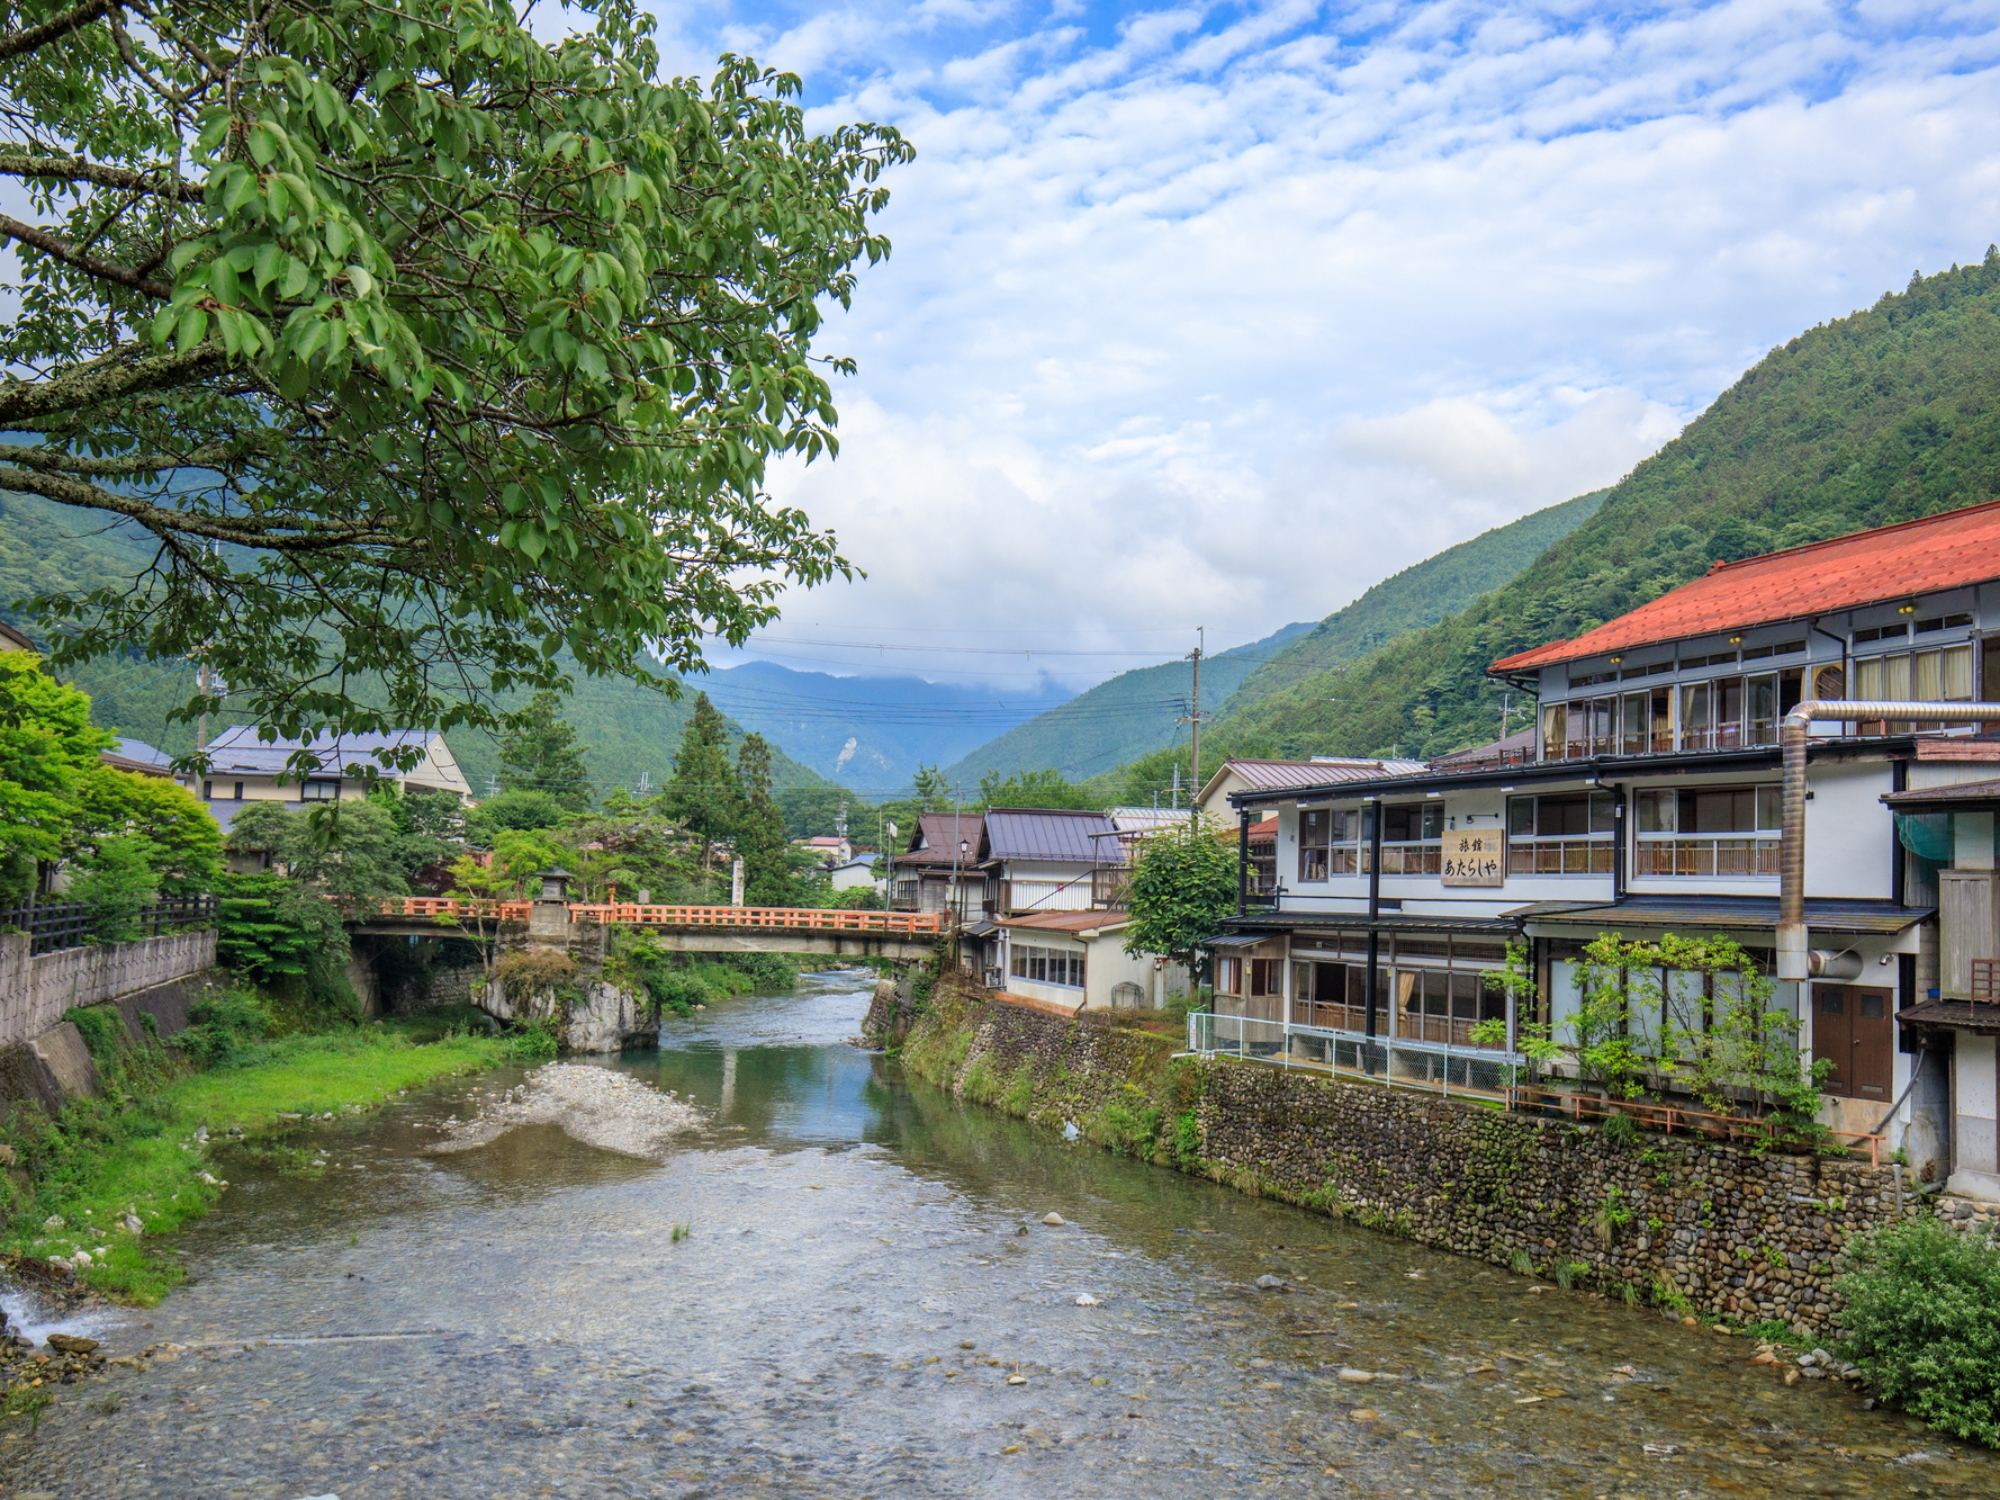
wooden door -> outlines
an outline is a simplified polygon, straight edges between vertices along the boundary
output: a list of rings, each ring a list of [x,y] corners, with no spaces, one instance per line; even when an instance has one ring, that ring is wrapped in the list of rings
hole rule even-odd
[[[1828,1094],[1887,1102],[1891,1097],[1893,1070],[1893,1004],[1889,990],[1822,984],[1814,984],[1813,1051],[1814,1060],[1826,1059],[1835,1064],[1825,1084]]]

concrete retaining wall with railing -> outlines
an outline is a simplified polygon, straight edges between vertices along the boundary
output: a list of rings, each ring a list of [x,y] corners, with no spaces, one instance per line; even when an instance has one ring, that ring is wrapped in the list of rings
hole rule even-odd
[[[174,983],[212,968],[216,961],[216,934],[212,929],[180,931],[127,943],[80,947],[34,956],[26,934],[0,934],[0,1047],[28,1041],[57,1025],[68,1008],[102,1003]]]

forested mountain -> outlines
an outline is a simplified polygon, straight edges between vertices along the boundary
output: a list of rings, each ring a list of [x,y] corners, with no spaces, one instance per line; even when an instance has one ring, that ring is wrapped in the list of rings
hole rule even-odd
[[[1237,712],[1320,671],[1339,666],[1412,631],[1434,625],[1516,576],[1552,545],[1593,516],[1611,491],[1602,489],[1543,509],[1453,546],[1374,585],[1352,603],[1326,618],[1247,678],[1225,711]]]
[[[1554,505],[1455,545],[1374,585],[1357,599],[1315,625],[1291,624],[1266,639],[1208,659],[1203,670],[1204,712],[1229,714],[1412,631],[1434,624],[1516,575],[1555,541],[1588,520],[1609,492],[1601,491]],[[1125,672],[972,752],[946,772],[951,779],[974,785],[982,775],[1055,767],[1077,781],[1100,776],[1186,740],[1186,726],[1177,722],[1187,712],[1192,668],[1183,662]],[[1148,772],[1165,788],[1171,765],[1165,758]]]
[[[992,772],[1006,778],[1018,772],[1057,768],[1072,780],[1084,780],[1110,770],[1184,733],[1177,720],[1187,713],[1192,690],[1192,663],[1178,661],[1125,671],[986,743],[944,769],[948,782],[972,786]],[[1314,627],[1294,623],[1264,639],[1204,659],[1202,689],[1205,709],[1224,701],[1258,668],[1273,660],[1286,644]]]
[[[36,634],[14,602],[38,592],[81,591],[138,575],[153,555],[148,542],[123,526],[88,529],[79,525],[79,513],[34,497],[0,492],[0,618]],[[594,783],[601,790],[620,785],[635,790],[643,775],[657,789],[671,772],[671,762],[701,683],[693,682],[679,701],[627,681],[579,679],[563,714],[578,728]],[[91,695],[93,721],[178,755],[194,748],[193,726],[167,723],[166,714],[193,691],[193,664],[104,659],[70,675],[76,685]],[[460,729],[446,738],[477,793],[483,796],[497,764],[497,747],[490,736]],[[773,782],[778,790],[824,785],[823,778],[781,753],[774,757]],[[211,734],[236,721],[225,712],[212,722]],[[739,742],[745,731],[732,721],[731,742]]]
[[[1610,491],[1597,512],[1515,578],[1444,622],[1231,712],[1205,737],[1204,751],[1251,753],[1437,754],[1490,740],[1498,730],[1502,687],[1483,676],[1488,664],[1502,655],[1579,634],[1705,572],[1710,564],[1990,500],[2000,493],[2000,251],[1989,249],[1985,262],[1922,279],[1849,317],[1816,327],[1771,352],[1675,439]]]

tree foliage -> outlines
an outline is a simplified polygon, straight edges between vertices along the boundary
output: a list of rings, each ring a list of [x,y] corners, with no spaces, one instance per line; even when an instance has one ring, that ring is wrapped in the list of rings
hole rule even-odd
[[[39,656],[0,652],[0,901],[23,901],[55,866],[69,864],[83,882],[77,896],[102,914],[105,937],[125,930],[138,908],[158,893],[187,894],[206,892],[219,868],[221,836],[214,819],[192,795],[170,780],[116,770],[98,759],[114,738],[91,724],[89,698],[43,672]]]
[[[1100,809],[1104,804],[1089,788],[1070,783],[1058,769],[1048,768],[1042,770],[1018,772],[1004,779],[996,772],[988,772],[980,781],[978,802],[985,807],[1063,809]]]
[[[1160,954],[1187,966],[1191,975],[1204,975],[1207,951],[1200,946],[1220,932],[1222,921],[1236,911],[1239,866],[1235,849],[1218,836],[1216,828],[1195,815],[1187,824],[1153,833],[1141,842],[1129,884],[1127,902],[1131,915],[1124,947],[1129,954]]]
[[[590,780],[574,727],[561,716],[556,695],[546,691],[535,694],[526,709],[514,719],[500,739],[498,781],[507,792],[537,791],[568,812],[588,810],[593,796]]]
[[[1844,1300],[1842,1353],[1861,1368],[1881,1395],[1932,1426],[1959,1438],[2000,1448],[2000,1318],[2000,1250],[1986,1232],[1958,1232],[1937,1219],[1926,1217],[1854,1237],[1843,1252],[1846,1273],[1836,1287]]]
[[[547,44],[493,0],[186,0],[163,9],[129,0],[43,0],[13,9],[0,40],[0,172],[24,184],[27,218],[0,218],[19,260],[22,314],[7,327],[0,426],[12,439],[0,485],[143,528],[155,551],[144,575],[37,603],[68,662],[134,644],[157,661],[206,655],[240,706],[283,735],[495,722],[493,693],[565,686],[560,648],[587,674],[640,675],[650,647],[674,669],[698,665],[705,636],[738,641],[773,616],[779,589],[847,572],[831,537],[761,493],[769,456],[831,452],[836,411],[811,347],[827,304],[849,302],[858,265],[888,252],[870,221],[886,201],[878,173],[910,154],[894,131],[866,125],[808,130],[796,79],[726,56],[711,81],[659,80],[652,19],[626,0],[582,4],[591,29]]]

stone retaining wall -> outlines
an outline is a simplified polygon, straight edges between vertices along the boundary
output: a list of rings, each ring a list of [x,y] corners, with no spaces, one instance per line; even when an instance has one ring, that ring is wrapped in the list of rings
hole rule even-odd
[[[1898,1211],[1892,1170],[1845,1158],[1762,1156],[1729,1145],[1649,1134],[1626,1144],[1563,1121],[1257,1064],[1174,1056],[1176,1042],[1092,1017],[1065,1019],[1022,1007],[948,996],[915,1020],[903,1050],[906,1067],[974,1102],[990,1103],[1055,1129],[1072,1120],[1097,1143],[1453,1251],[1626,1296],[1747,1323],[1779,1321],[1816,1335],[1834,1319],[1834,1258],[1850,1235],[1893,1221]],[[1901,1207],[1905,1217],[1928,1211],[1911,1192]]]
[[[216,960],[216,933],[212,930],[189,930],[126,943],[85,946],[31,957],[31,939],[23,934],[0,935],[0,1046],[27,1042],[60,1023],[63,1011],[166,987],[212,968]]]

